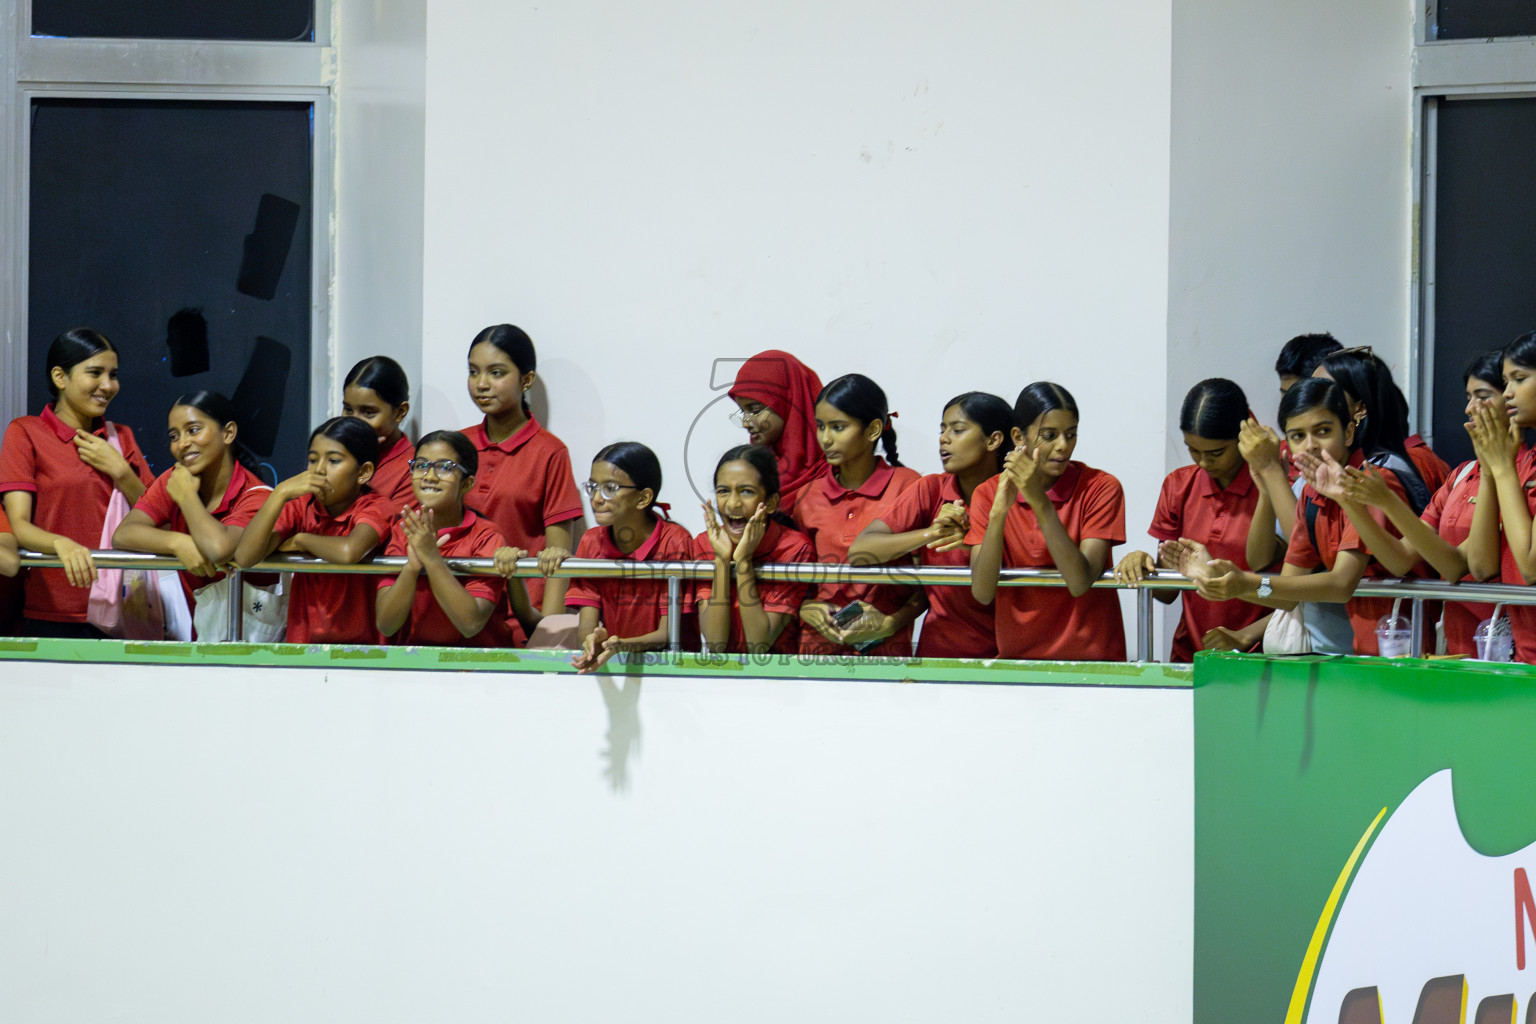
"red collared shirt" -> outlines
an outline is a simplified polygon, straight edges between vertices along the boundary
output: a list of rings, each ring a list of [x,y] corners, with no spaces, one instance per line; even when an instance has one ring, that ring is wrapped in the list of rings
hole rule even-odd
[[[918,640],[917,655],[921,657],[990,658],[997,656],[995,612],[992,606],[982,604],[973,597],[969,585],[936,585],[925,587],[929,608]],[[952,473],[938,473],[922,477],[881,509],[878,517],[894,535],[928,528],[943,505],[953,502],[966,503],[958,483]],[[919,564],[941,566],[969,566],[969,552],[964,546],[942,553],[934,552],[925,545],[916,550]]]
[[[414,458],[415,447],[403,433],[386,452],[381,453],[368,486],[370,490],[386,499],[390,503],[392,514],[396,514],[414,500],[409,462]]]
[[[444,646],[499,646],[485,629],[475,638],[466,638],[443,611],[432,592],[427,576],[425,571],[418,576],[412,607],[405,623],[386,643],[399,646],[423,645]],[[466,509],[460,526],[438,530],[439,548],[445,558],[489,558],[506,543],[500,531],[487,520]],[[470,596],[487,599],[493,603],[492,620],[499,614],[505,592],[505,580],[498,576],[459,576],[458,580]],[[385,550],[388,556],[406,556],[408,544],[402,524],[395,522]],[[377,590],[381,591],[397,583],[398,578],[386,577],[377,582]]]
[[[999,587],[995,595],[997,643],[1000,656],[1012,659],[1125,661],[1126,653],[1124,629],[1117,592],[1109,589],[1092,589],[1082,597],[1072,598],[1065,589],[1052,587]],[[1074,544],[1093,537],[1107,541],[1112,547],[1125,541],[1124,495],[1119,480],[1107,473],[1074,461],[1047,493],[1061,522]],[[1020,494],[1005,518],[1003,568],[1056,568],[1033,509]],[[967,545],[978,545],[983,541],[1000,479],[995,477],[978,486],[973,496]]]
[[[479,459],[474,490],[465,498],[465,505],[479,511],[495,525],[509,544],[535,556],[545,546],[544,535],[548,526],[583,517],[583,509],[566,446],[531,417],[525,425],[501,443],[490,442],[484,423],[461,430],[477,448]],[[541,604],[545,581],[539,577],[524,580],[532,604],[537,608]]]
[[[769,649],[771,653],[795,654],[800,648],[799,609],[810,589],[808,584],[786,581],[757,580],[757,597],[766,613],[786,613],[789,617],[781,632]],[[814,546],[806,535],[770,519],[752,559],[754,566],[766,563],[782,564],[811,562],[816,560]],[[733,580],[730,628],[726,649],[728,653],[748,653],[740,615],[741,595]],[[698,534],[694,541],[693,556],[695,560],[714,562],[716,554],[708,532]],[[712,597],[713,579],[698,580],[695,592],[699,608]]]
[[[82,461],[73,440],[77,431],[60,419],[50,405],[37,416],[25,416],[11,422],[0,445],[0,492],[23,491],[34,494],[31,522],[42,530],[63,536],[90,549],[100,548],[107,508],[115,488],[110,478]],[[44,621],[85,622],[90,588],[70,586],[62,569],[37,569],[27,573],[25,616]],[[123,454],[139,479],[147,485],[154,479],[129,427],[114,424]],[[105,439],[106,422],[92,432]]]
[[[565,600],[568,607],[593,607],[599,609],[599,620],[611,636],[632,639],[654,632],[668,611],[667,582],[659,579],[593,578],[572,580]],[[645,562],[692,562],[692,539],[683,526],[666,519],[657,519],[648,538],[630,554],[622,553],[612,538],[610,527],[588,530],[579,543],[576,553],[577,558]],[[682,601],[685,621],[693,611],[692,580],[683,580]],[[683,627],[685,637],[689,632],[686,621]]]
[[[1450,474],[1450,469],[1447,463],[1436,454],[1419,434],[1414,434],[1405,439],[1406,452],[1428,491],[1432,494],[1442,486]]]
[[[1508,605],[1506,609],[1514,635],[1516,660],[1528,663],[1536,663],[1536,606]],[[1516,461],[1517,476],[1525,493],[1529,508],[1536,514],[1536,448],[1521,452]],[[1512,550],[1501,529],[1501,582],[1514,585],[1526,585],[1514,559]]]
[[[830,472],[809,483],[800,494],[792,517],[815,546],[817,561],[826,564],[845,564],[850,546],[867,524],[877,517],[884,504],[890,502],[919,479],[919,474],[907,467],[893,467],[877,457],[874,473],[854,491],[844,488]],[[856,600],[863,600],[888,615],[902,608],[914,590],[909,586],[846,583],[833,580],[819,586],[814,598],[840,608]],[[889,657],[911,657],[911,627],[899,631],[866,653]],[[822,654],[849,654],[853,648],[832,644],[813,630],[803,631],[801,653]]]
[[[1469,537],[1480,485],[1480,465],[1474,459],[1457,467],[1433,495],[1421,518],[1451,545],[1461,546]],[[1448,602],[1444,604],[1443,619],[1447,653],[1475,656],[1474,632],[1479,623],[1492,615],[1494,605],[1474,602]],[[1470,573],[1462,578],[1467,582],[1474,581]]]
[[[1343,509],[1338,503],[1323,496],[1307,485],[1298,501],[1291,538],[1284,561],[1304,569],[1333,568],[1341,551],[1369,551]],[[1353,597],[1345,605],[1355,636],[1355,654],[1376,655],[1378,651],[1375,633],[1379,619],[1392,611],[1392,598]],[[1394,578],[1372,557],[1368,562],[1362,578]],[[1394,471],[1381,469],[1382,478],[1395,493],[1406,501],[1405,492]],[[1393,536],[1400,536],[1381,510],[1371,508],[1370,516]],[[1309,504],[1317,507],[1314,543],[1309,533],[1306,515]],[[1357,449],[1351,455],[1347,465],[1357,468],[1364,463],[1363,453]]]
[[[209,511],[214,519],[227,526],[243,527],[249,523],[272,490],[235,461],[226,489],[217,506]],[[174,467],[154,480],[134,507],[148,516],[155,526],[175,532],[188,533],[185,517],[180,508],[167,492],[166,486]],[[190,608],[195,602],[194,591],[222,579],[222,573],[206,579],[181,570],[180,576]]]
[[[320,573],[294,572],[290,592],[286,642],[296,643],[376,644],[380,642],[373,608],[376,580],[360,574]],[[273,528],[273,537],[285,539],[299,533],[330,537],[346,537],[362,526],[371,527],[380,539],[376,549],[390,537],[397,511],[391,498],[366,489],[347,509],[332,517],[314,494],[285,504]]]
[[[1159,541],[1171,541],[1186,537],[1204,543],[1213,558],[1230,560],[1243,569],[1251,568],[1246,561],[1246,540],[1259,495],[1245,462],[1228,488],[1219,488],[1211,474],[1195,465],[1180,467],[1165,478],[1148,535]],[[1235,630],[1245,628],[1269,613],[1269,609],[1239,601],[1211,602],[1188,590],[1181,594],[1182,614],[1173,638],[1171,662],[1191,662],[1196,651],[1203,649],[1202,641],[1207,632],[1219,626]]]

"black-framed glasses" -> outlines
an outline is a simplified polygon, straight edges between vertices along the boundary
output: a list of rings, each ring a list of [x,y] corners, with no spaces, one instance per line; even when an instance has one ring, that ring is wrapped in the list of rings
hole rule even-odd
[[[581,486],[589,498],[600,492],[606,501],[617,497],[620,491],[626,489],[641,489],[634,485],[624,485],[614,481],[606,481],[600,484],[592,480],[587,480]]]
[[[460,464],[450,459],[435,460],[417,459],[409,460],[408,467],[414,475],[425,475],[428,471],[432,471],[439,476],[446,476],[456,472],[467,474],[467,470]]]

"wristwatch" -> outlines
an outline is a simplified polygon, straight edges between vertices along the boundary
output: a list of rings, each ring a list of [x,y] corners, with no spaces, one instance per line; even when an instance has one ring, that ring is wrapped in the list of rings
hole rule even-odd
[[[1273,591],[1271,583],[1271,579],[1268,575],[1260,578],[1260,582],[1258,587],[1256,593],[1259,598],[1268,598],[1272,595]]]

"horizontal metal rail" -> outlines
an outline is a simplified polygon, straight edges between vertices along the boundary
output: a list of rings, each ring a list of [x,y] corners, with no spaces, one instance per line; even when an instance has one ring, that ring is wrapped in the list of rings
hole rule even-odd
[[[817,563],[764,563],[755,567],[755,576],[768,581],[867,583],[901,585],[970,585],[971,569],[963,566],[865,566]],[[1536,605],[1536,588],[1506,584],[1464,583],[1416,579],[1361,580],[1355,596]],[[683,579],[711,579],[714,563],[705,561],[658,561],[600,560],[568,558],[551,575],[564,578]],[[294,555],[276,555],[243,571],[252,572],[303,572],[396,575],[406,565],[405,557],[381,557],[355,564],[336,563]],[[92,551],[97,568],[138,569],[181,569],[181,562],[172,556],[116,551]],[[1140,584],[1122,584],[1106,571],[1093,585],[1108,589],[1195,590],[1198,583],[1174,571],[1155,570]],[[1035,569],[1002,569],[999,586],[1067,586],[1059,571]],[[492,558],[447,558],[447,564],[457,575],[498,576]],[[62,564],[57,557],[23,550],[20,554],[22,568],[57,568]],[[515,575],[521,578],[540,578],[537,558],[519,559]]]
[[[1499,584],[1394,579],[1360,581],[1355,596],[1400,598],[1409,602],[1413,650],[1422,650],[1424,601],[1447,600],[1513,605],[1536,605],[1536,587]],[[759,579],[817,584],[830,582],[905,585],[970,585],[971,569],[964,566],[878,566],[812,563],[767,563],[754,567]],[[681,579],[711,579],[714,563],[702,561],[647,562],[567,558],[551,575],[566,578],[667,580],[668,592],[669,651],[681,651]],[[1135,650],[1138,661],[1154,661],[1154,590],[1192,591],[1199,585],[1184,575],[1166,570],[1156,570],[1140,583],[1126,585],[1107,572],[1092,584],[1096,588],[1136,590]],[[395,575],[407,565],[405,557],[380,557],[357,564],[334,563],[295,555],[276,555],[245,570],[229,567],[237,581],[243,572],[290,572]],[[118,551],[92,551],[97,568],[155,570],[182,568],[180,561],[170,556]],[[1060,571],[1036,569],[1002,569],[997,585],[1007,587],[1066,587]],[[499,575],[492,558],[447,559],[447,564],[455,574],[477,576]],[[57,557],[23,550],[19,555],[22,568],[58,568],[63,564]],[[515,575],[521,579],[542,577],[536,557],[517,561]],[[230,601],[229,636],[241,636],[241,600]]]

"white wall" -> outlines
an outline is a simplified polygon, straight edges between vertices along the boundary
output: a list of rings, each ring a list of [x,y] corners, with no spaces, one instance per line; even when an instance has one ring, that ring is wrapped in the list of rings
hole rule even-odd
[[[340,412],[340,382],[351,366],[364,357],[383,353],[399,360],[417,384],[421,357],[423,241],[426,0],[392,0],[388,3],[335,0],[333,11],[338,64],[336,98],[336,208],[334,230],[336,269],[333,302],[335,317],[329,410]]]
[[[1411,93],[1409,81],[1413,10],[1406,0],[1309,1],[1284,5],[1208,0],[1174,0],[1168,358],[1168,405],[1175,413],[1189,387],[1204,376],[1225,375],[1242,385],[1260,419],[1273,424],[1278,404],[1278,383],[1272,369],[1281,344],[1296,334],[1327,330],[1347,345],[1370,345],[1387,360],[1407,393],[1411,195]],[[1178,433],[1169,432],[1169,464],[1186,462]]]
[[[8,663],[0,700],[0,1012],[7,1024],[148,1019],[160,1024],[472,1021],[956,1021],[1081,1020],[1188,1021],[1191,1011],[1193,806],[1191,690],[696,679],[598,680],[560,676],[126,666]]]
[[[570,445],[580,479],[599,446],[620,437],[648,442],[663,459],[669,497],[688,526],[701,526],[683,467],[706,489],[718,452],[745,439],[716,404],[684,451],[690,423],[721,391],[711,391],[711,363],[778,346],[799,354],[826,379],[859,369],[881,382],[899,413],[904,460],[924,472],[937,472],[936,426],[944,400],[967,389],[993,390],[1011,400],[1025,382],[1055,378],[1073,390],[1085,414],[1080,457],[1118,473],[1127,487],[1132,525],[1149,521],[1163,467],[1164,397],[1167,252],[1169,3],[1128,0],[1046,5],[850,0],[832,4],[665,1],[644,5],[439,0],[428,20],[424,427],[461,426],[478,419],[463,390],[463,352],[480,327],[507,320],[527,328],[539,347],[551,428]]]

